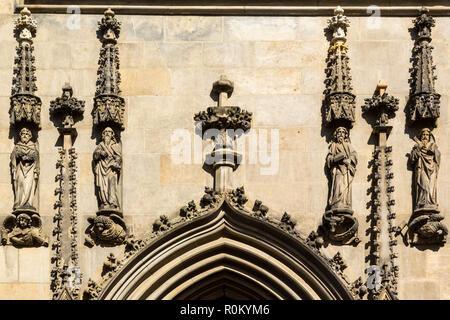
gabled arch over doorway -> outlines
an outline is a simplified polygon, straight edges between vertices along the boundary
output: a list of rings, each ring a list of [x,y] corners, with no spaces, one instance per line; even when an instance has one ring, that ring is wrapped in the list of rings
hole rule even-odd
[[[181,224],[156,238],[143,248],[134,253],[103,287],[99,294],[98,299],[251,299],[354,299],[343,279],[332,268],[327,260],[303,241],[265,221],[252,216],[237,206],[228,196],[224,194],[215,207],[198,217]]]

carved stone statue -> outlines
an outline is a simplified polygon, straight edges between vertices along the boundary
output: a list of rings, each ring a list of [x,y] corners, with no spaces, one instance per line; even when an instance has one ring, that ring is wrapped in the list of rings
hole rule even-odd
[[[436,188],[437,184],[437,178],[440,162],[440,152],[435,144],[434,137],[431,133],[430,129],[426,128],[419,133],[419,139],[416,138],[416,143],[411,152],[410,159],[411,163],[414,167],[414,189],[415,193],[414,202],[414,211],[429,210],[438,210],[437,197],[437,192]]]
[[[114,131],[108,127],[104,129],[102,136],[102,140],[95,150],[93,155],[95,164],[94,172],[95,174],[95,184],[97,188],[99,203],[100,201],[99,209],[120,209],[119,196],[119,190],[118,186],[122,163],[121,145],[116,141]]]
[[[343,127],[338,127],[333,134],[333,140],[329,147],[329,152],[326,159],[326,164],[331,177],[331,187],[328,202],[329,210],[333,212],[344,213],[352,213],[352,196],[351,187],[357,164],[357,154],[350,144],[348,130]]]
[[[2,231],[2,244],[6,245],[9,239],[10,243],[15,246],[20,247],[29,247],[48,246],[48,240],[43,238],[40,234],[41,220],[38,214],[34,214],[30,215],[26,213],[22,213],[17,216],[11,215],[5,219],[4,224],[4,230],[6,233]]]
[[[13,210],[22,209],[29,209],[36,210],[35,201],[35,197],[38,184],[39,174],[39,153],[37,144],[31,141],[32,133],[28,128],[22,128],[19,134],[20,141],[15,145],[11,155],[11,172],[13,180],[14,192],[15,199],[14,202]]]
[[[418,138],[415,138],[416,144],[413,148],[410,155],[410,160],[411,164],[414,168],[413,184],[414,192],[414,213],[408,225],[408,232],[412,244],[442,244],[446,242],[446,237],[448,234],[448,229],[442,222],[444,216],[439,213],[437,198],[437,179],[440,162],[440,154],[430,129],[425,128],[420,131]]]

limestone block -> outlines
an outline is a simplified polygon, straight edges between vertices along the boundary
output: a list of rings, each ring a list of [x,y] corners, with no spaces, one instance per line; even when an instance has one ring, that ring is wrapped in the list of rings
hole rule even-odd
[[[36,83],[38,88],[36,95],[41,97],[45,95],[51,97],[51,99],[61,95],[61,89],[63,86],[70,78],[71,71],[67,69],[63,70],[57,69],[37,69],[36,74],[37,79]]]
[[[280,128],[279,135],[280,140],[279,143],[279,150],[290,150],[300,152],[306,152],[306,147],[307,141],[306,130],[302,127],[291,127],[287,128]]]
[[[142,68],[145,60],[144,49],[145,51],[145,43],[141,42],[123,43],[119,42],[118,44],[120,61],[120,68]]]
[[[11,94],[11,81],[1,81],[0,88],[0,96],[5,97],[9,97]],[[0,77],[3,79],[12,79],[12,70],[2,69],[0,69]],[[9,105],[9,104],[10,103],[6,104]]]
[[[286,211],[301,224],[299,221],[300,216],[302,220],[306,213],[305,199],[308,197],[306,185],[302,184],[301,182],[292,184],[291,183],[283,185],[278,183],[272,183],[270,189],[263,183],[246,180],[245,189],[246,193],[253,201],[249,202],[249,206],[252,207],[255,200],[257,199],[263,201],[263,204],[269,207],[269,215],[275,219],[281,219],[281,215]]]
[[[180,95],[201,95],[204,99],[208,98],[207,101],[211,101],[209,97],[212,87],[212,83],[217,80],[217,76],[225,72],[221,69],[203,69],[196,67],[198,68],[173,68],[169,69],[171,82],[170,85],[171,93],[175,99]],[[215,106],[215,103],[210,104]],[[231,74],[228,71],[227,74]]]
[[[144,138],[145,136],[145,132],[143,128],[135,128],[131,127],[124,131],[121,137],[122,141],[122,150],[123,154],[140,154],[144,153],[145,147],[145,142]]]
[[[325,73],[323,72],[324,68],[320,67],[304,67],[301,71],[301,77],[302,81],[300,93],[304,94],[321,95],[324,90]]]
[[[18,277],[18,260],[19,262],[18,256],[19,250],[11,246],[0,246],[0,264],[2,272],[0,274],[0,283],[9,282],[18,282],[19,278]]]
[[[66,42],[70,39],[77,39],[77,42],[98,42],[96,37],[97,23],[101,18],[101,16],[95,15],[84,15],[78,16],[72,15],[37,14],[32,16],[37,20],[38,30],[36,36],[36,43],[45,42]]]
[[[14,61],[14,57],[16,53],[15,49],[16,45],[16,41],[15,43],[12,38],[11,41],[2,41],[2,45],[0,49],[0,69],[4,69],[10,71],[12,77],[12,72]]]
[[[165,95],[169,93],[170,75],[167,69],[159,68],[153,69],[121,69],[121,76],[122,80],[121,87],[123,96],[150,95]]]
[[[71,63],[71,69],[97,69],[97,65],[99,57],[99,45],[93,42],[81,42],[78,41],[70,43]],[[121,57],[122,50],[120,50],[120,55]]]
[[[51,300],[51,292],[49,289],[49,283],[0,283],[0,299],[5,300]]]
[[[138,41],[142,42],[147,41],[157,41],[163,39],[163,17],[159,16],[133,16],[121,16],[117,19],[122,23],[120,39],[119,42],[131,42]]]
[[[4,0],[0,1],[0,14],[12,14],[14,11],[14,7],[15,1],[11,0]]]
[[[320,113],[321,103],[321,97],[313,95],[289,95],[276,94],[264,96],[247,96],[236,99],[239,105],[243,106],[247,110],[253,113],[253,126],[275,126],[279,127],[296,126],[317,126],[320,122],[321,117]]]
[[[128,154],[124,153],[123,158],[123,183],[129,185],[134,185],[136,189],[143,184],[148,183],[154,183],[159,181],[159,155],[155,154]]]
[[[404,300],[434,300],[439,299],[440,295],[439,282],[437,281],[415,280],[409,279],[411,280],[404,280],[400,282],[399,291],[399,299]]]
[[[228,77],[240,85],[235,88],[236,94],[250,94],[254,95],[277,94],[296,94],[300,88],[301,81],[300,70],[296,68],[260,68],[251,70],[241,69],[232,69],[227,72]]]
[[[19,250],[18,261],[19,259],[19,282],[36,283],[48,283],[50,280],[50,249],[45,247],[40,247],[38,248],[23,248]]]
[[[71,47],[65,43],[43,42],[35,42],[35,48],[34,52],[36,59],[36,65],[35,63],[37,69],[71,69]]]
[[[80,99],[82,95],[90,98],[85,99],[86,104],[85,108],[87,109],[92,103],[92,98],[95,94],[95,89],[97,78],[97,70],[92,68],[90,69],[86,69],[70,70],[70,76],[69,80],[72,85],[74,92],[74,96]],[[84,117],[89,119],[90,117],[89,110],[85,110]],[[78,127],[78,125],[75,126]]]
[[[325,40],[324,29],[327,25],[327,21],[328,17],[307,17],[301,16],[303,17],[298,17],[297,24],[298,22],[298,27],[297,40],[310,41]]]
[[[375,40],[383,40],[388,39],[393,41],[404,40],[410,41],[411,39],[410,33],[408,32],[408,28],[414,27],[413,26],[411,19],[400,19],[393,17],[383,17],[380,19],[380,23],[376,23],[376,19],[372,16],[373,17],[360,17],[359,28],[359,34],[360,40],[368,39]]]
[[[327,44],[323,41],[306,41],[302,42],[298,41],[263,41],[259,42],[255,42],[255,63],[256,67],[283,67],[320,66],[324,70],[327,48]]]
[[[7,182],[9,183],[0,183],[0,195],[2,199],[2,201],[0,201],[0,212],[4,214],[9,214],[12,210],[13,205],[14,201],[14,197],[13,188],[11,182]]]
[[[297,36],[299,27],[297,18],[292,17],[224,17],[224,41],[256,41],[260,40],[269,41],[278,41],[295,40]]]
[[[144,149],[146,153],[170,153],[172,148],[171,139],[171,135],[174,130],[168,129],[155,129],[151,128],[149,129],[145,129],[144,143],[145,149]]]
[[[159,158],[160,166],[160,180],[159,180],[161,184],[173,184],[180,183],[187,184],[192,183],[194,184],[205,185],[210,178],[210,175],[203,170],[201,165],[192,163],[193,164],[181,164],[175,163],[173,159],[174,155],[166,154],[161,154]]]
[[[55,213],[54,204],[57,199],[58,198],[54,195],[54,191],[58,184],[54,183],[44,183],[41,178],[39,189],[39,211],[41,215],[52,215]],[[53,175],[53,181],[54,179],[54,175]]]
[[[249,67],[255,65],[255,47],[253,42],[247,42],[243,41],[241,42],[230,42],[208,43],[203,43],[203,64],[208,67]]]
[[[77,192],[80,200],[81,199],[83,200],[79,202],[78,210],[79,212],[88,215],[94,215],[98,208],[95,193],[95,189],[94,180],[92,180],[92,184],[88,184],[80,185],[77,188]]]
[[[165,18],[165,27],[166,31],[165,36],[166,41],[222,41],[222,17],[190,16],[170,16]]]
[[[79,184],[85,185],[88,184],[94,184],[94,175],[92,169],[92,163],[93,157],[92,153],[78,153],[78,157],[79,163],[78,161],[79,169]]]
[[[198,43],[160,43],[160,49],[165,61],[167,62],[167,67],[189,67],[198,66],[202,65],[203,60],[202,57],[202,44]]]

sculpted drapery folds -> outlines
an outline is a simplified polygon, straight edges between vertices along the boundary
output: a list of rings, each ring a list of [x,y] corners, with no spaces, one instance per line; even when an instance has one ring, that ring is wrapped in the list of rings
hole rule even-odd
[[[426,128],[420,131],[419,136],[420,140],[416,138],[416,143],[411,152],[410,159],[411,163],[414,167],[414,190],[415,194],[414,201],[414,210],[438,210],[437,197],[437,177],[440,164],[440,153],[434,140],[434,137],[431,133],[430,129]]]
[[[13,210],[20,209],[31,209],[36,210],[35,199],[39,176],[39,152],[37,146],[37,144],[31,141],[32,135],[31,131],[26,128],[22,128],[19,134],[20,141],[15,145],[11,155],[11,170],[13,181],[15,201],[14,202]]]
[[[329,147],[329,152],[326,159],[327,168],[329,171],[331,179],[331,185],[328,203],[329,209],[333,212],[345,212],[352,213],[351,205],[352,205],[351,185],[355,174],[357,162],[357,155],[350,143],[347,129],[343,127],[338,127],[333,134],[333,140]]]
[[[108,127],[103,130],[102,136],[102,140],[96,148],[94,152],[95,172],[95,183],[97,188],[100,204],[99,209],[120,209],[119,195],[118,192],[119,191],[118,186],[122,163],[122,156],[120,143],[117,143],[114,132],[111,128]]]

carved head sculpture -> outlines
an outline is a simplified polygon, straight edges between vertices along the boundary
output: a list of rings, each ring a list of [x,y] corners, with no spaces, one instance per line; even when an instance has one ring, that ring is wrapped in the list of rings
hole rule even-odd
[[[334,131],[333,136],[333,138],[335,142],[341,143],[345,142],[349,142],[349,138],[348,131],[345,127],[339,127]]]
[[[101,234],[104,230],[107,230],[111,228],[113,224],[113,221],[107,217],[103,216],[99,216],[94,219],[94,232]]]
[[[27,128],[22,128],[19,134],[20,140],[22,143],[26,144],[31,140],[32,136],[32,132]]]
[[[22,213],[23,214],[19,214],[17,218],[17,226],[21,229],[26,229],[31,227],[32,223],[32,221],[31,217],[26,214]]]
[[[104,129],[102,133],[102,139],[105,143],[109,145],[112,142],[116,143],[115,134],[113,130],[109,127],[108,127]]]
[[[430,141],[434,141],[434,137],[429,128],[425,128],[421,130],[418,136],[420,140],[423,144],[426,144],[430,142]]]
[[[71,98],[73,95],[73,90],[71,86],[67,83],[66,83],[64,87],[62,89],[63,92],[62,95],[63,100],[67,100]]]

